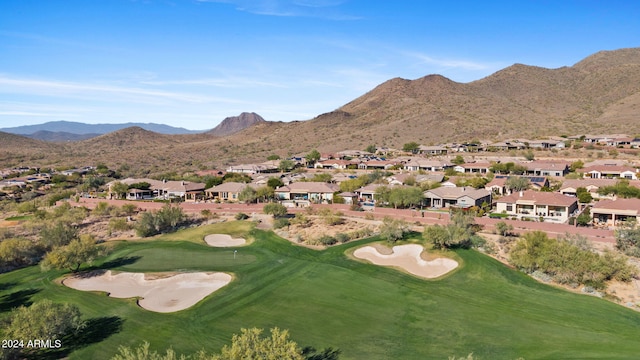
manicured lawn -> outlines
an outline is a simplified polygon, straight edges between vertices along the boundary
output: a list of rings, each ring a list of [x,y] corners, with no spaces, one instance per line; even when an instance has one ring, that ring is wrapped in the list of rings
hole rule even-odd
[[[20,216],[15,216],[6,218],[3,220],[10,221],[20,221],[32,219],[33,215],[18,215]]]
[[[252,230],[243,222],[214,225],[214,230],[253,238],[253,245],[239,248],[234,261],[232,249],[207,247],[201,239],[213,229],[190,229],[151,241],[117,244],[113,252],[104,262],[109,267],[122,271],[217,270],[234,273],[236,277],[233,282],[190,309],[172,314],[158,314],[138,308],[133,300],[110,298],[102,294],[86,293],[66,288],[53,282],[62,273],[41,271],[34,267],[0,275],[0,318],[6,316],[9,306],[45,298],[76,303],[88,318],[101,326],[101,331],[90,335],[99,340],[87,345],[80,345],[69,356],[73,359],[109,359],[117,350],[118,345],[136,345],[147,339],[156,350],[171,346],[180,353],[192,353],[200,349],[216,351],[243,327],[286,328],[300,345],[321,348],[330,346],[342,349],[341,359],[445,359],[453,355],[462,356],[472,352],[481,359],[514,359],[521,356],[527,359],[637,359],[640,352],[640,314],[600,299],[574,294],[538,283],[475,251],[457,251],[454,255],[464,264],[459,270],[439,280],[423,280],[394,270],[352,260],[345,253],[374,239],[338,246],[325,251],[315,251],[293,245],[269,232]]]

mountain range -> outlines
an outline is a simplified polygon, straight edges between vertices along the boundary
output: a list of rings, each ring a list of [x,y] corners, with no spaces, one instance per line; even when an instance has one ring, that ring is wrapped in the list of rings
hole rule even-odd
[[[373,145],[401,148],[404,143],[414,141],[425,145],[456,141],[486,140],[493,141],[523,137],[533,139],[553,135],[600,133],[626,133],[633,135],[640,133],[640,47],[596,53],[573,65],[554,69],[515,64],[482,79],[467,83],[458,83],[439,75],[430,75],[414,80],[396,78],[386,81],[365,94],[335,110],[304,121],[282,122],[263,121],[248,115],[230,118],[229,122],[244,122],[248,127],[234,133],[226,132],[227,125],[199,134],[163,135],[137,127],[124,129],[83,141],[55,145],[52,150],[49,143],[30,143],[28,156],[23,149],[8,149],[4,141],[0,141],[0,166],[41,157],[54,164],[70,163],[77,164],[101,161],[111,165],[134,164],[148,173],[171,167],[178,169],[218,166],[247,161],[263,161],[270,154],[287,155],[305,153],[314,148],[324,152],[346,149],[361,149]]]
[[[150,123],[133,123],[107,124],[90,124],[78,122],[62,121],[53,121],[41,124],[20,126],[7,128],[0,128],[0,131],[22,135],[41,140],[58,142],[61,141],[74,141],[86,139],[100,135],[130,127],[139,127],[151,131],[163,134],[190,134],[202,132],[162,124]]]

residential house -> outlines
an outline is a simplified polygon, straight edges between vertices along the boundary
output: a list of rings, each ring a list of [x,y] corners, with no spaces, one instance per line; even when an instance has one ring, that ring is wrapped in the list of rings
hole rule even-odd
[[[526,145],[524,143],[507,141],[502,141],[504,142],[498,142],[487,145],[487,150],[490,151],[500,151],[517,150],[521,150],[526,148]]]
[[[598,190],[602,187],[614,186],[620,179],[594,178],[584,178],[582,179],[575,179],[565,180],[560,187],[559,192],[565,195],[573,196],[577,196],[577,189],[581,187],[586,189],[595,199],[611,198],[607,196],[602,196],[598,194]],[[640,188],[640,181],[630,181],[630,185]]]
[[[626,199],[620,198],[613,200],[602,200],[596,203],[591,210],[592,219],[594,227],[615,227],[627,220],[635,220],[636,222],[640,220],[640,199]]]
[[[525,178],[529,180],[529,189],[539,191],[546,187],[549,187],[549,183],[548,178],[544,177],[528,176],[518,176],[496,175],[490,182],[485,185],[485,189],[492,191],[492,193],[502,195],[507,195],[511,194],[511,190],[506,187],[507,180],[512,177],[520,177]]]
[[[418,152],[419,154],[428,155],[445,155],[447,154],[449,149],[443,146],[428,146],[420,145],[418,148]]]
[[[424,192],[425,202],[426,206],[434,208],[447,208],[452,207],[463,208],[467,208],[475,206],[481,206],[484,204],[491,204],[491,192],[485,189],[477,189],[470,187],[439,187],[439,188],[428,190]]]
[[[267,163],[268,164],[244,164],[229,166],[226,170],[227,173],[242,173],[249,174],[264,173],[277,172],[279,168],[272,163],[271,164]]]
[[[494,176],[494,177],[490,182],[486,184],[484,188],[489,191],[493,194],[500,195],[504,195],[508,193],[508,189],[506,187],[506,182],[508,178],[507,176]]]
[[[384,184],[369,184],[367,185],[356,190],[355,189],[355,193],[359,195],[358,196],[359,200],[363,202],[375,202],[375,195],[376,191],[379,187],[386,186],[388,185]]]
[[[354,169],[358,167],[358,162],[352,160],[332,159],[321,161],[315,163],[314,167],[318,169]]]
[[[515,192],[512,194],[501,198],[496,201],[496,211],[501,212],[520,219],[525,218],[538,221],[539,220],[560,223],[564,223],[568,221],[569,217],[575,214],[578,208],[577,200],[576,198],[557,193],[532,191],[531,189],[525,191]]]
[[[567,140],[560,140],[546,139],[544,140],[532,140],[528,142],[528,144],[529,148],[536,149],[561,149],[565,148],[565,141]]]
[[[144,189],[130,188],[132,189],[128,189],[125,198],[128,200],[138,200],[153,199],[153,191],[149,189]]]
[[[358,150],[344,150],[336,153],[336,157],[340,159],[345,159],[362,158],[371,157],[375,155],[371,153],[366,151]]]
[[[126,194],[126,198],[134,200],[154,198],[163,199],[180,198],[186,201],[194,201],[203,197],[204,193],[205,184],[201,183],[184,181],[163,181],[145,178],[129,178],[118,181],[129,186],[138,183],[147,183],[150,185],[148,189],[140,189],[150,191],[150,193],[146,191],[138,192],[134,191]],[[114,181],[107,184],[108,188],[109,197],[114,197],[110,186],[117,181]]]
[[[592,166],[586,167],[581,170],[586,178],[593,178],[597,179],[602,178],[621,178],[633,180],[637,180],[638,178],[637,169],[629,166],[611,165],[596,165]]]
[[[416,157],[412,157],[405,161],[404,166],[404,170],[411,171],[418,171],[422,170],[425,171],[436,172],[443,171],[452,166],[452,164],[444,161],[436,160],[430,160],[423,158]]]
[[[534,161],[519,163],[526,168],[525,175],[534,176],[545,176],[562,177],[569,173],[570,169],[570,163],[565,161],[554,161],[534,160]]]
[[[329,203],[333,201],[333,196],[339,189],[338,185],[321,182],[296,182],[275,189],[275,196],[282,201],[291,200],[286,204],[293,204],[296,206],[307,206],[313,203]]]
[[[487,162],[474,162],[470,163],[467,163],[454,166],[453,169],[457,172],[463,173],[486,174],[490,171],[491,164]]]
[[[383,170],[387,170],[399,164],[400,162],[396,160],[370,160],[366,161],[358,163],[358,169],[365,170],[376,170],[374,169]]]
[[[204,190],[207,199],[222,202],[239,202],[239,194],[249,185],[245,183],[233,182],[227,182],[212,187]]]

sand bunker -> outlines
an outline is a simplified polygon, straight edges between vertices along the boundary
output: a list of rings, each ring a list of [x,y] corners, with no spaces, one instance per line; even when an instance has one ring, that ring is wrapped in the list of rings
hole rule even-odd
[[[246,240],[243,238],[233,238],[229,235],[225,234],[212,234],[205,236],[204,240],[209,246],[216,247],[233,247],[246,245]]]
[[[108,292],[110,297],[123,298],[141,297],[138,303],[142,308],[152,311],[164,313],[179,311],[189,308],[213,292],[228,284],[232,279],[231,275],[224,273],[185,273],[150,280],[148,275],[141,273],[123,273],[113,274],[110,270],[103,274],[91,277],[71,277],[64,280],[62,284],[75,289],[85,291],[101,291]]]
[[[354,256],[360,259],[367,260],[377,265],[399,267],[414,275],[426,278],[435,278],[443,275],[451,271],[457,267],[458,263],[454,260],[446,258],[439,258],[428,261],[422,259],[420,255],[423,251],[423,246],[415,244],[405,244],[407,245],[393,246],[391,254],[381,254],[374,246],[365,246],[354,251]]]

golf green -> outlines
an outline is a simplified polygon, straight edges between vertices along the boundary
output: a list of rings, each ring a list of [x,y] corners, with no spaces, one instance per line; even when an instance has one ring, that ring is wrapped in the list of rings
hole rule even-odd
[[[93,324],[103,325],[101,331],[90,330],[85,341],[68,350],[70,359],[108,359],[116,353],[119,345],[136,346],[146,339],[156,351],[171,347],[179,353],[190,354],[202,349],[213,352],[230,342],[231,335],[244,327],[285,328],[300,346],[331,347],[342,349],[341,359],[446,359],[450,356],[462,356],[472,352],[480,359],[636,359],[640,353],[640,314],[598,298],[575,294],[537,282],[474,250],[459,250],[450,254],[461,263],[457,270],[439,279],[425,280],[391,269],[354,260],[346,254],[356,248],[378,240],[374,238],[318,251],[296,246],[270,232],[240,228],[237,222],[196,230],[192,229],[144,242],[121,242],[115,246],[110,256],[93,266],[122,271],[146,272],[167,271],[222,271],[235,274],[235,279],[228,285],[187,310],[168,314],[158,314],[139,308],[133,299],[114,299],[101,294],[78,291],[56,284],[61,272],[42,272],[37,266],[0,275],[0,319],[6,317],[11,307],[46,298],[74,303]],[[211,248],[202,242],[203,235],[217,232],[252,238],[253,244],[240,248]]]

